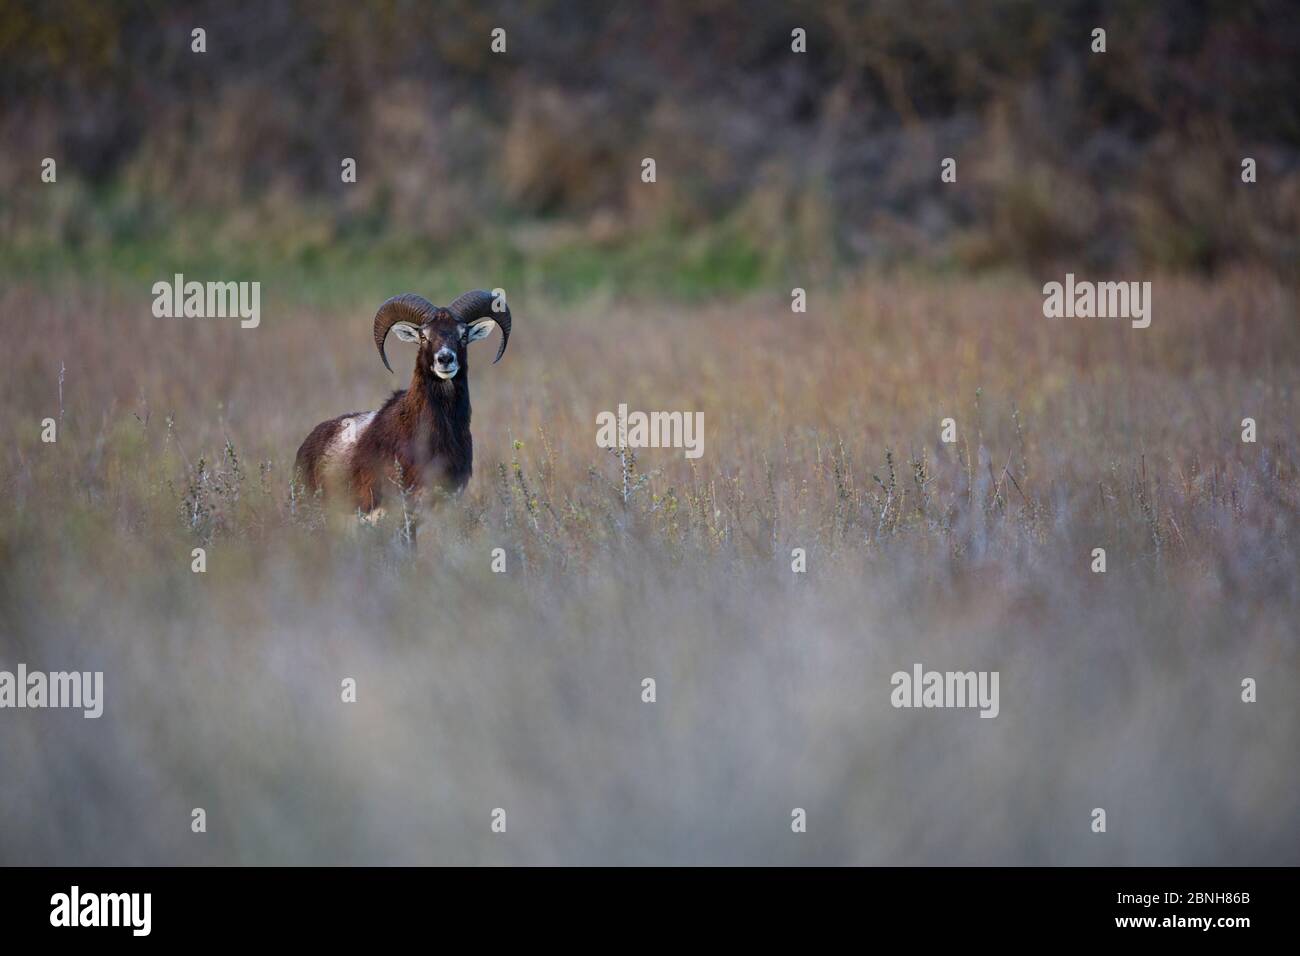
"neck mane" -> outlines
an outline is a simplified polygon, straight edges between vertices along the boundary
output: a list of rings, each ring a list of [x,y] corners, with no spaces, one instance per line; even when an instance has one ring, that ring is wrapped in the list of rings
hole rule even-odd
[[[451,380],[440,379],[429,370],[417,367],[403,402],[403,418],[409,417],[419,424],[431,424],[429,446],[421,451],[428,456],[428,461],[443,459],[468,462],[471,451],[470,438],[470,418],[471,412],[467,366],[463,364],[457,375]]]

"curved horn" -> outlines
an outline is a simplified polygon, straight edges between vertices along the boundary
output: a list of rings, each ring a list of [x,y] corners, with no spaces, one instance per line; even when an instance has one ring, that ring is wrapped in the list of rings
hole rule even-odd
[[[506,349],[511,330],[511,314],[502,294],[501,301],[501,312],[492,309],[497,297],[492,292],[480,289],[467,292],[458,297],[447,308],[459,322],[469,323],[482,318],[491,318],[501,330],[502,340],[493,364],[499,361]]]
[[[408,293],[390,298],[380,307],[375,316],[373,328],[375,344],[386,368],[392,372],[385,350],[385,340],[393,325],[399,322],[408,322],[419,328],[435,314],[437,308],[426,299],[416,294]]]

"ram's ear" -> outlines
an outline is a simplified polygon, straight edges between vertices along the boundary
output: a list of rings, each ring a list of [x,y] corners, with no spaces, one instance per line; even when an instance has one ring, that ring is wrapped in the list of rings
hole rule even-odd
[[[415,342],[419,340],[420,336],[419,328],[409,323],[399,322],[392,326],[391,330],[402,342]]]
[[[467,341],[472,342],[487,337],[497,325],[496,321],[490,318],[483,318],[469,324],[467,332]]]

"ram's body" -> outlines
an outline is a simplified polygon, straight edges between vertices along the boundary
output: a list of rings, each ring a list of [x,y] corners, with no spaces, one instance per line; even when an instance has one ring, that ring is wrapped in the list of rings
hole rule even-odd
[[[373,516],[387,497],[402,491],[418,496],[430,488],[454,493],[464,487],[472,474],[473,450],[470,428],[471,413],[466,345],[498,325],[504,334],[498,358],[503,354],[510,327],[510,311],[484,312],[494,300],[489,292],[476,291],[460,297],[444,310],[415,295],[390,298],[375,317],[375,341],[387,367],[384,340],[395,326],[404,340],[421,342],[409,388],[395,392],[378,411],[351,413],[323,422],[314,428],[298,450],[295,466],[297,479],[308,493],[320,492],[327,498]]]

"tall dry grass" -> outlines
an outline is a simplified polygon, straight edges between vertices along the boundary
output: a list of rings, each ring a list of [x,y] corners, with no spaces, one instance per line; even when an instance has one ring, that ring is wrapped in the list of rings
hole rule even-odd
[[[1295,863],[1297,706],[1297,328],[1294,291],[1254,274],[1213,281],[1158,277],[1150,329],[1112,320],[1044,320],[1036,285],[1013,279],[927,281],[866,277],[837,294],[812,288],[808,316],[766,297],[697,308],[594,299],[574,307],[512,297],[517,332],[500,366],[472,355],[476,473],[465,493],[425,517],[413,552],[391,526],[338,535],[288,489],[295,446],[319,419],[375,405],[391,386],[367,337],[376,300],[306,308],[299,290],[264,282],[262,327],[243,331],[234,320],[155,320],[146,288],[71,282],[54,293],[20,281],[0,293],[10,369],[0,386],[10,439],[0,456],[0,666],[105,671],[105,716],[7,710],[0,719],[0,860],[7,863],[671,863]],[[630,462],[595,446],[595,415],[617,407],[704,411],[706,454],[693,464],[678,451],[643,450]],[[940,670],[1000,671],[1001,716],[890,708],[889,674],[918,662]],[[42,418],[61,419],[58,443],[39,443]],[[790,833],[790,808],[808,809],[809,833]],[[1259,680],[1259,703],[1240,702],[1241,678]],[[1107,548],[1108,573],[1089,573],[1092,548]],[[341,678],[358,679],[358,703],[340,702]],[[191,808],[207,809],[208,833],[190,833]],[[1108,809],[1108,834],[1089,832],[1095,806]],[[793,547],[808,549],[808,573],[790,573]],[[489,832],[492,808],[508,810],[508,833]],[[640,702],[641,678],[657,679],[658,703]],[[1239,441],[1245,416],[1258,421],[1258,444]],[[207,548],[208,573],[190,573],[195,546]],[[937,440],[945,417],[957,420],[957,444]],[[508,574],[488,570],[494,547],[507,551]]]

